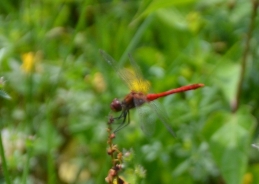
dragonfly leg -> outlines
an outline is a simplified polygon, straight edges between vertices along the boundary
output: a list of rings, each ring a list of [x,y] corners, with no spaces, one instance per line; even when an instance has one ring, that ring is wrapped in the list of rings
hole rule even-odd
[[[124,123],[128,112],[125,110],[123,110],[121,114],[117,117],[112,118],[115,120],[121,120],[119,119],[124,118],[122,122],[119,122],[119,124],[123,124]]]
[[[130,121],[130,117],[129,110],[127,110],[123,112],[122,115],[118,116],[121,117],[117,119],[119,119],[123,117],[123,120],[120,124],[116,129],[114,132],[115,133],[122,129],[128,125]]]

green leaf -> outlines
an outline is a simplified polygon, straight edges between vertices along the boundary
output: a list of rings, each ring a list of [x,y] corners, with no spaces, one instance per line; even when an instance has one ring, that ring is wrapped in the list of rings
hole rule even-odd
[[[246,170],[248,159],[248,150],[250,146],[251,135],[255,124],[255,120],[254,119],[246,108],[243,108],[234,114],[224,112],[220,112],[215,115],[209,120],[209,126],[205,127],[210,130],[204,130],[206,136],[209,140],[210,149],[219,168],[223,177],[228,184],[238,184],[242,183],[244,174]],[[210,138],[208,135],[209,131],[211,134]],[[215,124],[215,126],[211,125]]]
[[[148,14],[153,12],[157,10],[157,9],[164,8],[172,6],[181,5],[185,5],[191,3],[196,2],[196,0],[173,0],[175,1],[169,0],[154,0],[148,7],[144,13],[144,14]]]
[[[11,99],[11,98],[5,91],[1,90],[0,91],[0,97],[2,97],[6,99]]]
[[[224,62],[221,62],[221,64],[217,69],[215,72],[215,84],[218,86],[220,86],[225,97],[228,101],[230,103],[233,101],[236,95],[236,91],[238,82],[238,77],[240,73],[240,65],[235,63],[231,63],[225,60]]]
[[[185,17],[181,13],[174,9],[162,9],[157,11],[157,17],[161,19],[164,23],[169,26],[178,28],[179,29],[183,29],[183,30],[188,28],[188,25]]]
[[[137,13],[141,15],[136,15],[136,19],[140,19],[141,17],[145,17],[152,13],[157,11],[158,9],[171,7],[173,6],[177,6],[184,5],[196,2],[196,0],[173,0],[175,1],[169,0],[154,0],[152,1],[145,1],[142,3],[141,10],[144,12],[140,13]],[[147,6],[146,7],[146,8],[143,7]]]
[[[211,136],[221,127],[222,127],[225,122],[224,121],[228,116],[229,114],[223,111],[218,111],[220,112],[215,113],[211,116],[210,117],[209,119],[203,128],[202,133],[202,135],[207,139],[205,140],[210,140]]]

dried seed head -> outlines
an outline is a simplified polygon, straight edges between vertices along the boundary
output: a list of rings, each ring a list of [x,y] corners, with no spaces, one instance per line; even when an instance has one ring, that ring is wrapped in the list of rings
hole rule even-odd
[[[116,136],[113,132],[110,136],[111,139],[114,139]]]

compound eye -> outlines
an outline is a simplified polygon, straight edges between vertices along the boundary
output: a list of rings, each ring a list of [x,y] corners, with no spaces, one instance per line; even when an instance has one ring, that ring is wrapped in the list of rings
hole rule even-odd
[[[120,101],[116,98],[111,102],[110,107],[113,111],[118,112],[122,110],[122,105]]]

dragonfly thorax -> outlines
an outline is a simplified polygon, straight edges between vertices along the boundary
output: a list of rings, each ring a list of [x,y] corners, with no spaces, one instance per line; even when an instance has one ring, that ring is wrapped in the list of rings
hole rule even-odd
[[[133,91],[127,95],[122,102],[122,108],[125,109],[130,109],[134,108],[138,106],[140,106],[146,102],[147,102],[146,97],[143,93],[139,92],[135,92]]]

